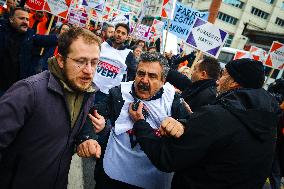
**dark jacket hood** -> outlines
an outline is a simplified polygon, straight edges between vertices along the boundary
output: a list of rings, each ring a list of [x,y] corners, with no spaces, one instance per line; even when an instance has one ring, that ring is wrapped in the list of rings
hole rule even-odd
[[[220,104],[234,116],[248,129],[251,134],[259,140],[263,141],[271,138],[271,133],[276,134],[277,125],[278,121],[278,116],[280,111],[279,106],[277,102],[268,92],[263,89],[247,89],[241,88],[243,89],[239,89],[233,90],[219,96],[217,100],[216,104]]]

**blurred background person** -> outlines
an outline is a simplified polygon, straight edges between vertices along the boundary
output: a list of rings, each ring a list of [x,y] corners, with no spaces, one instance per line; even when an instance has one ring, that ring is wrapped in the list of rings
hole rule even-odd
[[[101,30],[101,37],[103,41],[105,41],[113,37],[114,35],[115,27],[113,25],[106,22],[104,22]]]
[[[142,47],[138,45],[136,45],[132,47],[132,49],[133,51],[129,53],[129,55],[127,57],[125,62],[127,66],[127,73],[125,77],[124,76],[124,81],[133,81],[136,75],[136,71],[138,62],[140,58],[141,54],[143,51]]]
[[[5,5],[4,6],[0,6],[0,18],[7,19],[9,18],[9,16],[11,9],[16,7],[17,3],[16,4],[16,0],[7,0]]]

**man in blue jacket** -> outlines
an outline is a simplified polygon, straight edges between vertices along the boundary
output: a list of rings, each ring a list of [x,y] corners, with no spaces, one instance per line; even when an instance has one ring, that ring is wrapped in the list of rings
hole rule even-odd
[[[92,81],[99,58],[100,48],[100,39],[91,32],[80,28],[73,28],[59,37],[58,46],[59,54],[50,64],[49,70],[17,82],[0,98],[0,189],[16,189],[20,188],[31,189],[63,189],[67,188],[67,180],[71,158],[73,154],[75,145],[74,144],[75,139],[84,124],[90,108],[93,103],[95,89],[92,84]],[[96,136],[94,132],[90,132],[87,136],[78,142],[88,143],[90,147],[95,153],[96,157],[100,157],[100,147],[95,140]]]
[[[36,74],[36,61],[34,61],[33,52],[35,52],[35,47],[40,47],[57,46],[57,38],[55,35],[49,36],[40,35],[36,35],[34,31],[28,28],[29,22],[29,16],[27,10],[21,7],[17,7],[11,11],[10,15],[9,20],[0,20],[0,63],[1,67],[0,72],[0,96],[12,85],[17,81],[21,79],[26,78],[32,75]]]

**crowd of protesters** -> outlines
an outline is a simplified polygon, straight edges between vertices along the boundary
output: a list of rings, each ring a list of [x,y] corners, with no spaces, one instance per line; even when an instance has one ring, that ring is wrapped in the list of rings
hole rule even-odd
[[[7,0],[6,7],[0,7],[0,189],[36,188],[47,189],[67,189],[69,171],[72,155],[76,153],[83,158],[96,157],[95,173],[96,189],[136,189],[140,188],[153,189],[208,189],[261,189],[268,178],[273,189],[280,189],[284,158],[284,80],[280,79],[271,84],[266,91],[262,88],[265,80],[264,67],[261,62],[250,59],[231,60],[223,69],[215,58],[204,56],[196,60],[195,52],[174,55],[170,52],[161,53],[160,38],[151,43],[131,37],[128,24],[90,23],[88,29],[72,25],[63,20],[56,20],[48,32],[51,15],[40,11],[32,11],[18,6],[15,0]]]

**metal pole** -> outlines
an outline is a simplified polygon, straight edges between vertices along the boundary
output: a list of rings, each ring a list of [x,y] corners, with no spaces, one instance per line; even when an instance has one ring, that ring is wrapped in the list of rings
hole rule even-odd
[[[168,22],[166,34],[165,38],[165,42],[163,51],[163,55],[165,53],[167,40],[169,29],[171,22],[171,20],[169,19],[166,21]]]

